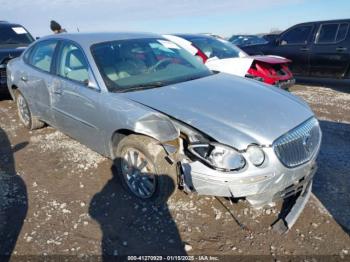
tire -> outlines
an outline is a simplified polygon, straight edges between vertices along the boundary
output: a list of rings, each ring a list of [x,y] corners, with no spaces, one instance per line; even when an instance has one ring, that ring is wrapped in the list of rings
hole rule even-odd
[[[16,101],[18,113],[19,118],[23,125],[30,130],[33,130],[41,128],[45,125],[45,123],[41,121],[36,117],[33,117],[26,99],[24,97],[21,92],[17,91],[16,92]]]
[[[170,164],[166,159],[166,153],[161,145],[155,140],[146,136],[140,135],[129,135],[122,139],[115,149],[115,158],[114,163],[123,186],[128,193],[139,199],[157,204],[166,203],[169,198],[174,194],[177,188],[177,168],[176,164]],[[139,180],[143,185],[143,180],[147,180],[142,188],[140,185],[138,188],[147,193],[143,197],[139,190],[137,194],[132,185],[133,183],[137,185]],[[133,179],[134,176],[129,174],[135,174],[135,170],[139,172],[139,175],[135,175],[138,179]],[[135,160],[133,152],[138,152],[136,161],[138,163],[135,165]],[[154,181],[154,190],[151,190],[150,182]],[[143,168],[141,162],[146,166]],[[138,169],[134,167],[138,165]],[[131,157],[129,159],[129,152]]]

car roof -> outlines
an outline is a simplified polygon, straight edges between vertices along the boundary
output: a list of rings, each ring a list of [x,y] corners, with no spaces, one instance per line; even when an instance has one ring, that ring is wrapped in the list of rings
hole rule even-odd
[[[70,40],[78,43],[85,46],[90,46],[97,43],[114,41],[121,40],[133,39],[148,38],[164,38],[160,35],[151,33],[135,32],[108,32],[102,33],[92,32],[87,33],[67,33],[55,34],[44,37],[39,40],[57,39],[61,39]]]
[[[335,20],[325,20],[315,21],[311,21],[307,22],[299,23],[293,26],[294,28],[294,26],[305,25],[317,24],[322,23],[337,23],[348,22],[349,24],[350,20],[350,19],[337,19]]]

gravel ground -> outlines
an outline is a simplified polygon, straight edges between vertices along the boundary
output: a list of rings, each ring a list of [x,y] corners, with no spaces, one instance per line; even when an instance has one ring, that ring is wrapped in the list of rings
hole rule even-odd
[[[269,225],[278,216],[278,209],[272,209],[261,212],[252,210],[243,202],[232,204],[229,200],[186,194],[179,192],[169,199],[167,205],[158,207],[138,201],[126,194],[122,188],[111,162],[52,128],[48,127],[37,131],[29,132],[18,122],[14,103],[7,100],[0,101],[0,255],[11,251],[17,255],[73,255],[81,258],[88,255],[157,254],[222,255],[266,255],[270,256],[291,255],[336,255],[340,258],[349,259],[350,239],[348,234],[350,226],[350,178],[350,165],[348,161],[350,154],[350,93],[326,87],[294,86],[292,92],[308,101],[321,120],[324,138],[319,160],[319,169],[316,175],[312,196],[300,218],[289,233],[281,236],[270,230]],[[246,227],[242,229],[233,219],[232,214]]]
[[[293,93],[303,98],[309,103],[320,119],[321,127],[323,131],[323,142],[320,154],[318,159],[319,169],[314,183],[313,192],[342,227],[348,232],[350,228],[350,129],[350,89],[342,88],[338,86],[329,87],[307,86],[296,86],[292,89]]]

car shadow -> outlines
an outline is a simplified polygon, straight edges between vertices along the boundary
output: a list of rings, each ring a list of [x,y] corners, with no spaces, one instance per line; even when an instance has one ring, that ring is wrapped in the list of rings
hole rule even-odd
[[[0,128],[0,249],[1,261],[8,261],[14,249],[25,218],[27,213],[28,206],[27,191],[25,183],[19,175],[17,175],[15,168],[14,152],[20,150],[25,147],[28,143],[21,143],[12,148],[6,132]]]
[[[320,86],[330,88],[337,91],[345,93],[350,93],[350,87],[349,89],[350,83],[350,79],[331,79],[323,78],[325,79],[319,78],[311,78],[301,77],[297,77],[297,84],[307,85],[314,86]]]
[[[338,223],[340,224],[345,231],[349,234],[350,230],[350,146],[350,124],[325,121],[320,121],[321,128],[323,133],[323,139],[321,149],[318,158],[318,170],[314,179],[313,192]]]
[[[111,259],[117,255],[185,255],[184,245],[181,240],[177,227],[169,211],[166,201],[160,204],[156,204],[152,201],[142,200],[130,195],[123,187],[118,173],[116,168],[111,166],[112,177],[103,188],[103,189],[94,196],[90,202],[89,211],[90,216],[98,222],[103,235],[101,243],[101,250],[104,261]],[[175,186],[171,179],[166,175],[160,175],[165,179],[169,179],[175,189]],[[170,198],[170,193],[166,198]]]

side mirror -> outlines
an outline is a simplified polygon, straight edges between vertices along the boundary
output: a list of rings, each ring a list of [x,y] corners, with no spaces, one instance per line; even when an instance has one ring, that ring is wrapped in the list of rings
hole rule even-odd
[[[91,89],[98,90],[99,90],[99,89],[95,83],[95,82],[87,79],[83,81],[83,85]]]
[[[41,38],[39,37],[35,37],[35,40],[39,40]]]

